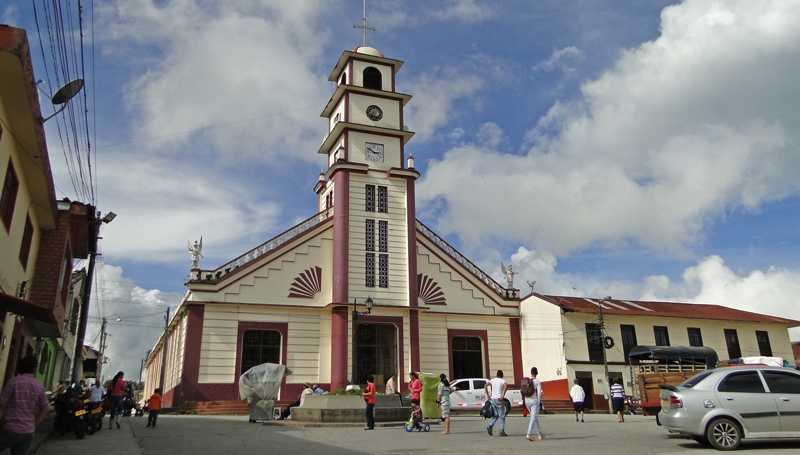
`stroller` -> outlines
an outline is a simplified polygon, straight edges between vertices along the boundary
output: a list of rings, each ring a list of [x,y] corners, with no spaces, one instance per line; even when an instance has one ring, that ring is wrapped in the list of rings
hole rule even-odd
[[[423,424],[422,415],[422,411],[419,405],[415,404],[412,404],[412,411],[411,416],[409,420],[405,425],[405,429],[407,432],[418,431],[423,431],[427,432],[430,431],[430,424]]]

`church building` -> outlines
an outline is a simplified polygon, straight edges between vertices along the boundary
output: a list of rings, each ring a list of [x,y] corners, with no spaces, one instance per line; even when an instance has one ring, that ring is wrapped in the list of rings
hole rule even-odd
[[[493,377],[496,370],[503,370],[510,385],[518,385],[524,372],[520,345],[520,291],[502,286],[415,218],[415,183],[420,175],[406,144],[414,135],[404,124],[404,108],[412,96],[396,91],[396,76],[404,62],[385,57],[378,49],[364,46],[342,53],[329,78],[336,88],[320,116],[328,120],[328,134],[317,152],[327,156],[327,167],[313,188],[319,199],[308,219],[213,270],[193,269],[185,297],[147,360],[146,395],[163,381],[165,406],[177,406],[190,401],[238,400],[238,377],[252,366],[267,362],[285,364],[291,371],[281,389],[281,399],[295,398],[306,381],[328,390],[341,389],[352,383],[365,385],[367,376],[374,374],[379,390],[393,373],[404,391],[409,370],[448,374],[449,378]]]

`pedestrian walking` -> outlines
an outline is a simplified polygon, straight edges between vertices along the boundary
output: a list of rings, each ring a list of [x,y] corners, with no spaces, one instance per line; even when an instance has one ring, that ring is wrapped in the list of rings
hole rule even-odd
[[[578,422],[578,418],[580,413],[580,422],[584,422],[584,402],[586,395],[584,390],[579,384],[579,379],[575,377],[574,381],[574,385],[570,391],[570,395],[572,399],[574,405],[574,409],[576,418],[576,422]]]
[[[494,378],[484,385],[486,395],[491,397],[491,403],[494,414],[487,428],[488,435],[492,436],[495,423],[500,419],[500,436],[509,436],[504,432],[506,416],[506,411],[503,399],[507,390],[507,384],[503,377],[503,370],[498,370],[495,378]],[[491,393],[489,389],[491,387]]]
[[[25,357],[18,362],[20,375],[9,380],[0,396],[0,419],[5,422],[0,430],[0,452],[10,448],[12,455],[23,455],[27,453],[34,437],[35,428],[46,416],[50,409],[49,402],[43,385],[33,377],[38,362],[35,357]]]
[[[160,407],[162,401],[161,388],[156,388],[153,394],[150,398],[148,408],[149,406],[148,420],[147,427],[156,427],[157,418],[159,413]]]
[[[534,441],[538,438],[540,440],[544,438],[544,434],[541,431],[538,419],[542,394],[541,381],[537,379],[538,371],[537,367],[532,367],[530,372],[531,376],[528,380],[532,394],[526,396],[524,400],[530,416],[529,424],[526,436],[527,440]],[[534,437],[534,430],[536,434]]]
[[[408,387],[411,392],[410,399],[412,404],[421,405],[420,399],[421,399],[422,384],[417,373],[412,370],[409,374],[409,380]]]
[[[447,380],[446,376],[443,372],[440,376],[440,384],[438,385],[437,406],[441,413],[441,417],[445,420],[445,429],[441,434],[450,434],[450,395],[452,392],[449,381]]]
[[[109,384],[109,389],[108,393],[111,401],[109,426],[109,430],[113,428],[113,424],[115,420],[115,416],[122,415],[125,395],[124,395],[126,388],[126,382],[123,380],[125,372],[119,371]],[[120,424],[117,417],[116,425],[117,429],[121,428]]]
[[[375,401],[376,387],[374,383],[374,375],[369,375],[367,379],[368,384],[365,391],[361,393],[362,396],[365,400],[366,404],[365,415],[367,422],[367,427],[363,430],[374,430],[374,413]]]
[[[624,423],[624,414],[623,416],[624,408],[625,394],[624,389],[622,385],[622,379],[617,379],[611,387],[611,392],[613,412],[617,413],[618,417],[618,423]]]

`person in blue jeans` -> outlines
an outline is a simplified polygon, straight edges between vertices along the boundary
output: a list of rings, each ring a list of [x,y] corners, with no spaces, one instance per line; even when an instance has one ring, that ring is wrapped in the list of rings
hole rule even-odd
[[[365,400],[366,404],[365,415],[367,422],[367,427],[363,428],[366,430],[374,430],[374,411],[375,403],[376,387],[374,383],[374,376],[370,375],[367,379],[368,384],[365,391],[361,393],[362,396]]]
[[[500,436],[508,436],[504,430],[505,426],[506,410],[505,405],[503,400],[507,390],[507,384],[503,377],[503,370],[498,370],[495,378],[489,381],[484,387],[486,394],[491,397],[491,402],[494,413],[489,425],[487,427],[487,431],[490,436],[493,434],[493,428],[498,419],[500,420]]]

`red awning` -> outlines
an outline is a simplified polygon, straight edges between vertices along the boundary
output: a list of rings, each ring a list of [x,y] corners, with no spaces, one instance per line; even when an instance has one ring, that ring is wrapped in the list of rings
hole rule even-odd
[[[50,324],[58,324],[51,310],[41,305],[34,303],[12,296],[0,292],[0,307],[9,312],[28,318]]]

